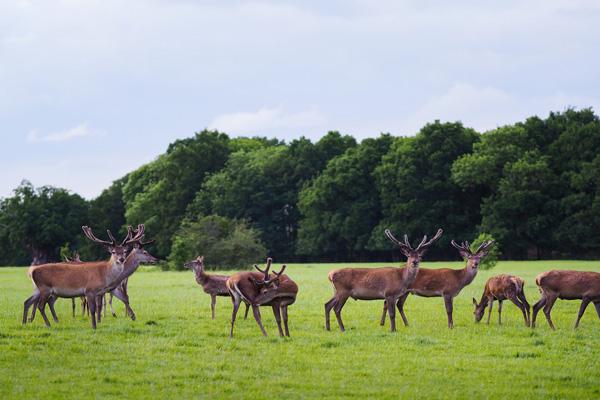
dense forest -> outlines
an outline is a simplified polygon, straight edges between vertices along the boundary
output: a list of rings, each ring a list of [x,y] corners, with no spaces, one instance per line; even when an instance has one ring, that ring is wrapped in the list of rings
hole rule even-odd
[[[280,261],[355,261],[391,259],[393,252],[382,231],[386,228],[415,240],[442,227],[446,232],[428,258],[457,259],[449,240],[471,240],[484,232],[497,239],[503,258],[518,259],[560,258],[591,258],[600,256],[600,133],[600,120],[591,109],[568,110],[543,118],[535,117],[480,134],[458,122],[446,123],[437,121],[427,124],[415,136],[397,137],[385,134],[358,142],[352,137],[331,131],[315,143],[303,137],[287,143],[262,137],[232,138],[222,132],[204,131],[171,144],[163,155],[118,180],[91,201],[58,187],[36,187],[24,180],[11,197],[0,199],[0,265],[20,265],[56,259],[77,249],[85,260],[105,257],[102,251],[86,241],[79,228],[86,223],[99,232],[108,228],[123,235],[125,225],[143,223],[156,242],[153,252],[175,269],[198,253],[211,254],[215,265],[237,267],[240,259],[269,255]]]

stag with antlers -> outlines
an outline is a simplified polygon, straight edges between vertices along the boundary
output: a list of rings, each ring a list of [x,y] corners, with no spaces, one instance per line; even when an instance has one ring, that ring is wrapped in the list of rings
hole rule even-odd
[[[134,235],[130,226],[127,236],[120,244],[116,241],[111,232],[107,231],[110,241],[101,240],[95,237],[91,229],[85,225],[82,229],[87,238],[106,247],[112,256],[106,261],[81,263],[81,264],[54,263],[37,266],[31,273],[31,278],[36,288],[33,295],[24,302],[23,324],[25,323],[28,309],[32,304],[37,304],[46,325],[51,326],[45,313],[45,306],[52,297],[74,298],[84,295],[89,305],[91,317],[92,327],[96,329],[96,317],[100,318],[100,310],[97,306],[99,302],[98,297],[113,289],[124,279],[131,275],[137,268],[142,261],[152,263],[158,261],[146,251],[139,247],[134,247],[128,255],[127,254],[131,246],[142,241],[144,230],[144,225],[139,225]],[[56,315],[50,302],[50,307],[54,321],[58,322]]]
[[[285,336],[281,326],[281,319],[282,313],[285,329],[285,335],[289,336],[287,307],[295,302],[298,290],[296,283],[283,273],[286,267],[284,264],[280,271],[269,273],[272,261],[272,259],[268,257],[266,269],[262,270],[256,264],[255,267],[259,272],[240,272],[233,275],[225,282],[231,294],[233,305],[231,324],[230,337],[233,337],[233,333],[236,316],[241,302],[252,305],[254,317],[264,336],[268,336],[262,324],[261,316],[259,306],[271,306],[276,319],[280,336]]]
[[[369,300],[386,299],[391,323],[391,332],[396,331],[395,318],[395,305],[399,298],[406,294],[409,287],[418,276],[420,263],[423,255],[428,249],[442,234],[442,229],[438,229],[436,235],[429,241],[425,235],[417,247],[413,248],[408,240],[408,236],[404,234],[404,243],[397,240],[391,232],[386,229],[385,234],[392,243],[396,244],[407,258],[406,266],[399,268],[394,267],[382,268],[345,268],[331,271],[328,276],[334,287],[334,295],[325,305],[325,321],[326,329],[330,331],[330,310],[334,310],[340,330],[345,331],[344,325],[341,316],[341,311],[348,298],[352,298],[356,300]]]
[[[481,259],[487,255],[494,241],[486,241],[481,244],[475,252],[471,252],[468,241],[466,241],[459,245],[453,239],[451,243],[459,252],[462,258],[466,260],[466,264],[465,268],[458,270],[446,268],[434,269],[421,268],[418,275],[414,281],[410,286],[408,291],[399,298],[396,304],[405,326],[409,325],[403,309],[406,299],[410,293],[424,297],[443,297],[447,314],[448,324],[448,328],[453,329],[453,300],[460,292],[463,288],[471,283],[477,274]],[[385,310],[390,307],[390,303],[386,300],[381,320],[381,325],[385,325]]]

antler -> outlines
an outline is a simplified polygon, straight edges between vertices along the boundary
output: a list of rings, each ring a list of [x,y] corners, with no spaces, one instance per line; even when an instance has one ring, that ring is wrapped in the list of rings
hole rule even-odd
[[[270,266],[271,268],[272,258],[270,257],[268,258],[267,259],[267,265],[265,269],[263,270],[258,267],[259,266],[255,264],[254,267],[260,272],[264,274],[264,280],[268,280],[269,272]]]
[[[473,254],[470,249],[470,247],[468,241],[463,242],[461,245],[457,244],[454,240],[451,240],[451,245],[457,249],[457,250],[466,252],[469,254]]]
[[[427,236],[425,235],[422,240],[418,247],[414,250],[417,251],[423,250],[428,247],[440,237],[442,236],[443,231],[440,227],[436,233],[434,237],[428,241],[427,240]]]
[[[82,226],[82,229],[86,237],[90,240],[97,243],[109,246],[116,246],[116,241],[111,237],[112,242],[107,241],[99,239],[93,234],[92,229],[88,226]]]
[[[137,228],[134,233],[131,226],[128,227],[128,234],[124,241],[123,241],[122,245],[126,245],[134,243],[140,243],[144,236],[145,226],[144,224],[139,224]]]
[[[479,253],[480,252],[485,251],[495,243],[495,241],[493,240],[488,240],[490,241],[485,241],[479,246],[475,252],[475,254]]]
[[[273,271],[274,274],[278,277],[280,277],[283,273],[286,268],[286,265],[284,264],[279,272],[277,272]]]
[[[397,239],[394,236],[389,229],[385,229],[384,233],[392,243],[396,244],[397,246],[407,248],[408,250],[412,250],[412,248],[409,242],[408,241],[408,236],[404,234],[404,243],[401,242]]]

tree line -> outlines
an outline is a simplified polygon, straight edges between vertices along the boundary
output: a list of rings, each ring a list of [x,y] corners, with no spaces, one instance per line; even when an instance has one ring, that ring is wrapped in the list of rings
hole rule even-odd
[[[357,142],[353,137],[330,131],[315,143],[303,137],[289,142],[261,137],[233,138],[221,132],[206,130],[170,144],[165,154],[121,178],[90,202],[64,189],[49,187],[36,188],[24,180],[11,197],[0,199],[0,264],[19,265],[58,259],[62,252],[78,249],[85,259],[105,257],[100,251],[84,241],[79,227],[85,224],[123,234],[125,225],[143,223],[156,241],[154,252],[176,269],[183,260],[194,258],[197,252],[211,254],[219,267],[240,267],[247,260],[268,255],[283,261],[357,261],[389,259],[393,253],[383,234],[384,229],[417,235],[443,227],[445,232],[430,257],[441,259],[455,259],[449,240],[471,240],[482,233],[497,240],[504,258],[517,259],[561,258],[591,258],[600,256],[600,243],[596,235],[600,227],[600,120],[591,109],[551,112],[546,119],[533,117],[480,134],[458,122],[429,122],[415,136],[397,137],[385,134]]]

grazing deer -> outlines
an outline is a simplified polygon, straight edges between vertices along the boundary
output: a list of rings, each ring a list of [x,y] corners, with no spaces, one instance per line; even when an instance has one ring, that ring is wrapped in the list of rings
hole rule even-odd
[[[533,314],[531,326],[535,328],[535,323],[538,312],[543,306],[545,316],[550,327],[555,331],[555,327],[551,319],[551,311],[556,299],[572,300],[581,299],[582,301],[574,327],[577,328],[582,317],[589,303],[593,302],[595,306],[597,313],[600,319],[600,273],[585,271],[557,270],[552,270],[539,274],[536,278],[536,283],[538,286],[541,294],[541,298],[533,307]]]
[[[119,244],[108,230],[110,241],[98,240],[87,226],[81,227],[88,239],[106,246],[112,255],[108,261],[92,262],[80,264],[52,263],[39,266],[32,271],[32,279],[36,287],[33,295],[24,302],[24,309],[23,322],[25,323],[28,308],[36,303],[47,327],[51,326],[45,313],[45,306],[51,296],[71,298],[85,295],[90,308],[92,328],[96,329],[96,317],[99,313],[97,297],[102,295],[115,286],[135,271],[141,262],[153,263],[158,260],[142,249],[134,248],[127,256],[127,252],[132,244],[140,241],[144,232],[144,225],[139,225],[137,232],[133,236],[131,227],[123,243]],[[55,314],[53,314],[54,321],[59,322]]]
[[[457,296],[463,288],[471,283],[476,276],[481,259],[485,257],[494,241],[486,241],[480,245],[478,249],[473,253],[469,247],[469,243],[465,242],[459,246],[453,239],[451,242],[452,246],[456,248],[467,264],[465,268],[458,270],[446,268],[434,269],[421,268],[414,282],[410,285],[409,290],[400,297],[397,302],[397,307],[405,325],[408,326],[408,322],[405,315],[403,307],[407,297],[410,293],[424,297],[443,297],[447,314],[448,324],[448,328],[453,329],[453,298]],[[386,308],[393,309],[386,299],[380,325],[384,326],[385,321],[385,312]]]
[[[425,235],[419,245],[413,249],[406,234],[403,243],[397,240],[387,228],[385,233],[389,240],[396,244],[407,258],[406,266],[399,268],[392,267],[384,268],[345,268],[331,271],[328,276],[334,287],[334,295],[325,305],[325,321],[326,329],[330,331],[330,310],[334,310],[341,332],[346,331],[341,317],[341,310],[349,297],[358,300],[368,300],[385,299],[387,302],[392,332],[396,331],[395,318],[395,305],[398,299],[407,293],[408,288],[418,276],[420,263],[423,255],[427,250],[442,234],[442,229],[438,229],[437,233],[429,242]]]
[[[476,322],[480,322],[485,312],[485,308],[489,305],[487,324],[489,324],[492,310],[493,301],[498,299],[498,323],[501,324],[502,301],[507,299],[512,302],[522,311],[526,326],[530,326],[530,306],[526,299],[524,291],[524,281],[520,277],[503,274],[489,278],[485,286],[479,305],[474,297],[472,300],[475,307],[474,313]]]
[[[280,271],[269,274],[272,259],[268,257],[266,269],[262,270],[255,264],[255,268],[260,272],[239,272],[231,276],[226,282],[232,298],[233,306],[231,322],[230,338],[233,337],[234,326],[237,312],[242,301],[252,306],[254,317],[264,336],[268,336],[262,324],[259,306],[264,305],[268,305],[272,306],[278,326],[280,336],[284,335],[281,325],[281,314],[283,311],[286,334],[289,336],[289,332],[287,324],[287,306],[294,303],[298,289],[297,285],[286,275],[282,275],[286,267],[284,264]]]
[[[211,296],[211,307],[212,319],[215,320],[215,309],[217,296],[228,297],[232,297],[227,287],[226,282],[230,277],[226,275],[208,274],[205,272],[204,261],[204,256],[198,256],[197,258],[184,264],[184,267],[194,271],[196,281],[203,289],[203,291]],[[246,302],[246,316],[247,316],[250,305]]]

